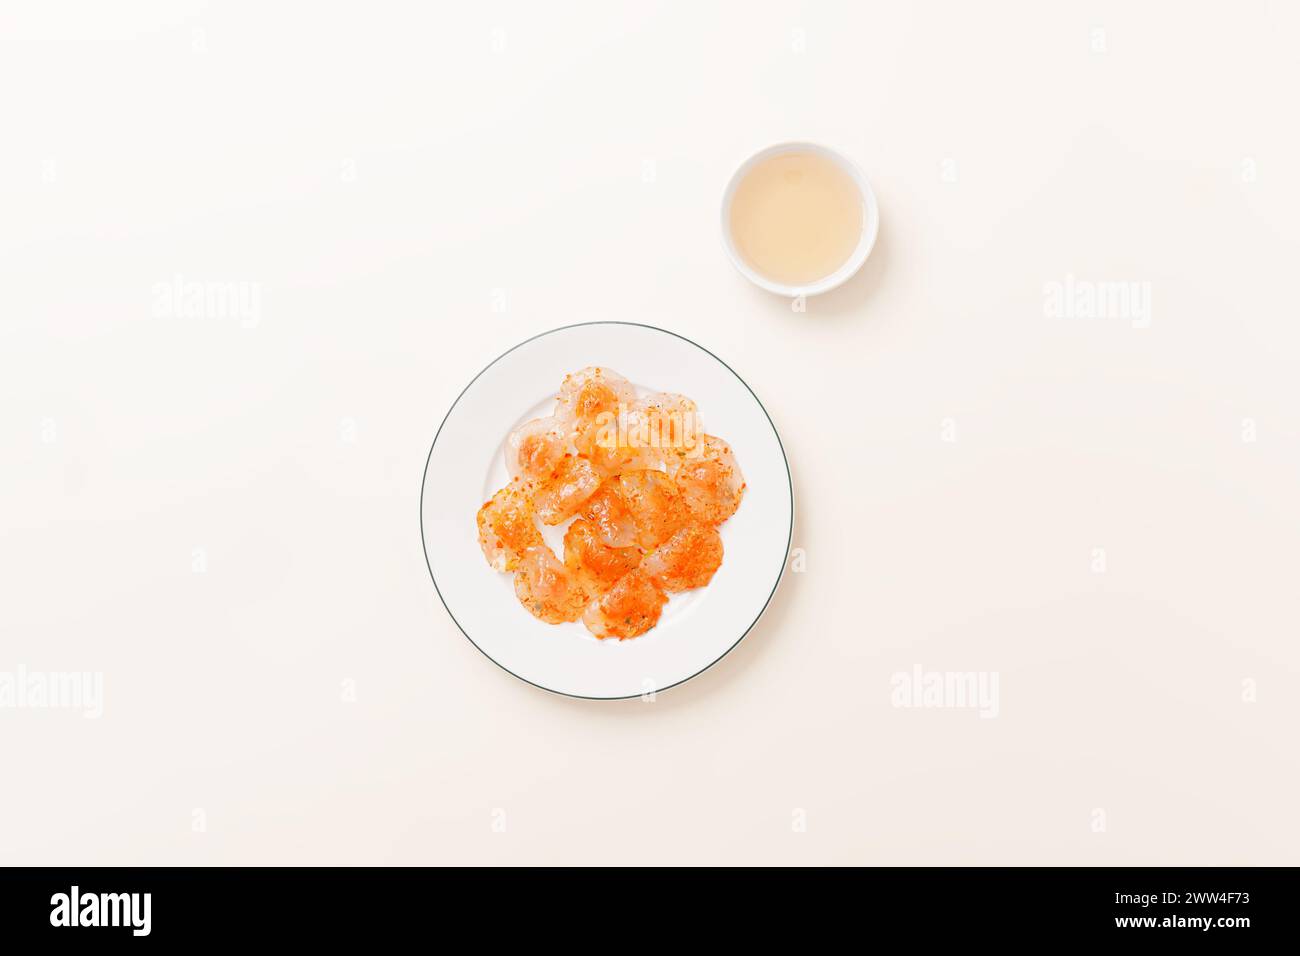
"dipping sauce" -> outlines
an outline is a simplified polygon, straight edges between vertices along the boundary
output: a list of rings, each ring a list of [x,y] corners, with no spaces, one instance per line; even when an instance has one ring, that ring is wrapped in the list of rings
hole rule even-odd
[[[847,262],[859,243],[863,228],[863,196],[852,176],[834,160],[816,152],[803,150],[776,154],[755,164],[737,185],[731,203],[729,224],[735,248],[754,270],[777,282],[793,285],[815,282],[832,274]]]

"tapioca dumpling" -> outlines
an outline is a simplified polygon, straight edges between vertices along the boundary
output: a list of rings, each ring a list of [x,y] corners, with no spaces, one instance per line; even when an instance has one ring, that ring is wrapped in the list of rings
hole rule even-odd
[[[671,450],[688,451],[702,435],[697,403],[687,397],[676,393],[658,392],[637,400],[627,415],[627,431],[629,442],[633,447],[649,449],[667,454]]]
[[[607,591],[587,607],[583,620],[589,631],[599,638],[616,637],[622,639],[637,637],[651,629],[659,620],[663,606],[668,600],[667,596],[654,580],[638,567],[624,575]]]
[[[635,467],[642,458],[643,453],[627,444],[625,431],[621,427],[615,413],[609,417],[599,416],[595,419],[576,424],[572,436],[573,444],[578,454],[589,461],[604,477],[613,476],[630,467]],[[644,460],[653,466],[654,461],[648,457]]]
[[[479,544],[489,565],[500,573],[514,570],[523,554],[530,548],[543,544],[543,539],[534,519],[532,500],[534,484],[517,476],[481,507],[477,515],[478,536]]]
[[[678,530],[667,540],[645,556],[641,564],[642,569],[666,591],[678,592],[707,586],[723,561],[723,543],[715,526],[689,525]]]
[[[652,549],[667,539],[689,519],[689,514],[672,479],[663,472],[656,470],[623,471],[618,480],[619,494],[627,506],[636,527],[636,544],[644,550]]]
[[[601,367],[587,367],[566,376],[558,393],[555,417],[563,422],[576,425],[593,424],[604,413],[617,415],[620,404],[629,408],[636,400],[636,390],[627,379],[610,369]]]
[[[567,453],[570,441],[568,428],[564,422],[552,416],[529,420],[511,432],[506,441],[505,458],[508,471],[511,477],[522,475],[527,478],[538,479],[543,478],[555,469]]]
[[[538,517],[545,525],[557,525],[576,513],[583,504],[594,494],[601,484],[602,476],[588,459],[566,454],[552,472],[539,481],[533,500],[533,506]]]
[[[621,426],[636,403],[636,390],[625,378],[608,368],[589,367],[566,377],[558,395],[555,417],[570,426],[573,445],[578,453],[592,462],[605,475],[615,475],[632,461],[635,452],[625,442],[625,432]]]
[[[636,520],[623,494],[619,476],[605,478],[594,494],[582,506],[580,515],[594,526],[603,543],[610,547],[621,548],[633,547],[637,544],[638,532]]]
[[[746,486],[744,477],[729,445],[723,439],[704,434],[698,453],[683,457],[675,471],[674,480],[684,505],[697,523],[720,524],[730,518],[739,508]]]
[[[641,562],[641,552],[637,547],[614,548],[604,542],[596,526],[590,521],[580,518],[570,525],[564,536],[564,562],[591,593],[600,593],[606,590]]]
[[[554,624],[575,621],[583,614],[587,601],[587,594],[572,571],[559,561],[547,546],[542,545],[528,549],[519,560],[515,582],[515,592],[520,603],[534,616],[547,623]]]

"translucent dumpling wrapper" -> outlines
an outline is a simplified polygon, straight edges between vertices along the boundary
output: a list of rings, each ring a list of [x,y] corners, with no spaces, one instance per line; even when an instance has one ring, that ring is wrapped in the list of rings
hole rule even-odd
[[[707,586],[723,561],[723,545],[721,537],[715,527],[702,525],[690,525],[680,529],[646,556],[640,565],[665,591],[678,592]]]
[[[605,591],[627,573],[637,567],[641,560],[641,551],[635,547],[617,548],[611,547],[604,542],[597,528],[592,522],[580,518],[570,525],[564,536],[564,558],[566,566],[577,575],[580,582],[593,594]]]
[[[728,520],[739,508],[745,489],[745,479],[730,447],[724,440],[705,434],[697,456],[684,456],[675,472],[674,480],[686,508],[697,522],[716,525]]]
[[[540,479],[551,473],[562,460],[568,451],[570,440],[570,433],[567,424],[554,417],[545,417],[528,421],[511,432],[506,441],[505,454],[507,469],[512,478],[521,475],[527,478]]]
[[[637,545],[638,532],[636,520],[622,492],[619,476],[606,478],[596,492],[582,507],[581,516],[593,525],[605,545],[620,549]]]
[[[566,376],[558,393],[555,416],[560,421],[573,426],[583,426],[596,423],[605,415],[617,417],[621,406],[629,409],[636,401],[636,390],[626,378],[607,368],[588,367]]]
[[[583,617],[584,624],[598,638],[616,637],[622,639],[637,637],[654,627],[661,615],[667,596],[654,580],[639,567],[623,576],[607,591],[589,605]]]
[[[539,519],[546,525],[557,525],[573,515],[596,492],[602,481],[602,476],[588,459],[567,454],[549,475],[540,481],[533,499],[534,509]]]
[[[638,400],[627,415],[624,432],[626,441],[637,457],[638,464],[634,467],[670,469],[675,461],[688,455],[698,446],[703,436],[698,407],[694,401],[685,396],[673,393],[659,392]]]
[[[515,592],[520,603],[535,617],[552,624],[576,621],[584,612],[587,602],[587,595],[573,572],[557,559],[547,546],[543,545],[527,550],[519,561],[515,581]]]
[[[532,504],[533,484],[522,478],[515,478],[480,508],[477,516],[478,538],[480,546],[489,565],[498,572],[513,571],[527,549],[544,544],[535,520]]]

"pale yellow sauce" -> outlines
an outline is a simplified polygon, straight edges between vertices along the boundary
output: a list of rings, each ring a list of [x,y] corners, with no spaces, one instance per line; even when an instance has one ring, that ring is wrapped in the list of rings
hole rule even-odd
[[[834,161],[819,154],[805,151],[779,154],[760,162],[747,172],[734,193],[730,211],[730,229],[737,250],[753,269],[773,281],[794,285],[807,284],[831,275],[850,258],[862,234],[862,195],[852,177]]]

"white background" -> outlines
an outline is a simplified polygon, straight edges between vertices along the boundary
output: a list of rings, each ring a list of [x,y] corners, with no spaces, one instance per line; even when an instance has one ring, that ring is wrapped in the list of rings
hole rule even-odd
[[[1300,457],[1296,267],[1300,197],[1295,7],[1283,3],[869,4],[205,4],[9,4],[0,23],[0,668],[103,672],[104,714],[0,708],[0,860],[16,863],[1300,863],[1296,596]],[[684,333],[727,359],[767,404],[791,456],[806,573],[789,575],[760,626],[720,666],[652,702],[592,703],[553,697],[502,674],[460,635],[437,600],[420,550],[417,493],[433,430],[468,379],[505,348],[545,328],[601,317],[647,322]],[[727,176],[754,149],[793,137],[827,142],[861,162],[881,201],[881,239],[859,278],[800,312],[746,284],[725,260],[716,211]],[[1000,715],[892,707],[890,675],[915,667],[999,673]],[[1048,317],[1043,287],[1066,278],[1151,283],[1152,324]],[[155,285],[182,280],[257,284],[258,319],[159,315]]]

